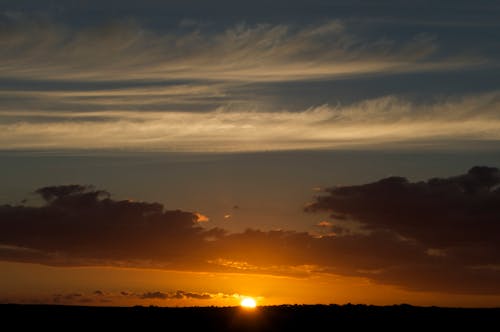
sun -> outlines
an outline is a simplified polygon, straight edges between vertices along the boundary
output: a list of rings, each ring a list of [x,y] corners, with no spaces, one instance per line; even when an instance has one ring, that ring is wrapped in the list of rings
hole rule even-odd
[[[242,307],[251,309],[256,307],[256,302],[253,298],[249,297],[244,297],[240,303],[240,304]]]

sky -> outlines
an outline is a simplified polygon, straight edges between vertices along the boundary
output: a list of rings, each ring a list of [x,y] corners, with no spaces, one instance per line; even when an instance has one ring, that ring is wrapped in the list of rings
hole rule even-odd
[[[462,306],[500,306],[500,26],[498,1],[244,1],[116,1],[0,0],[0,275],[0,302],[101,305],[147,305],[172,306],[237,305],[243,297],[254,297],[260,305],[306,303],[350,303]]]

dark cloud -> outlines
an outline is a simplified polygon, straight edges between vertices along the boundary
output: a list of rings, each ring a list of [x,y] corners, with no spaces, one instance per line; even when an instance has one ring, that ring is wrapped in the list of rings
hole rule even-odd
[[[165,293],[161,292],[156,291],[158,292],[148,292],[144,293],[139,297],[142,299],[167,299],[168,297],[169,296]]]
[[[101,303],[111,303],[114,305],[120,305],[137,303],[141,304],[151,302],[150,300],[181,300],[185,299],[204,300],[210,300],[220,298],[237,298],[239,294],[228,294],[220,292],[216,293],[209,293],[205,292],[201,293],[180,290],[168,292],[156,291],[142,292],[138,293],[125,291],[118,292],[98,290],[90,293],[73,292],[63,293],[57,293],[50,296],[43,296],[26,299],[21,297],[14,300],[6,298],[0,298],[0,303],[26,303],[49,304],[62,304],[66,305],[71,304],[91,304],[95,305]]]
[[[60,201],[73,196],[78,195],[78,200],[85,199],[83,200],[89,199],[94,201],[101,196],[109,196],[108,192],[102,191],[93,191],[91,187],[89,187],[78,185],[64,185],[66,186],[48,187],[44,187],[39,189],[34,192],[38,194],[46,201],[49,202],[57,200]]]
[[[475,245],[496,247],[500,240],[500,172],[497,168],[483,167],[474,167],[466,174],[448,178],[436,178],[425,181],[413,183],[402,177],[392,177],[368,184],[356,186],[346,186],[327,189],[328,195],[317,197],[315,202],[306,209],[310,211],[328,210],[337,218],[352,219],[361,222],[366,230],[372,231],[389,230],[433,248],[448,248]]]
[[[207,293],[201,293],[203,294],[197,293],[187,292],[183,292],[183,294],[182,295],[187,298],[198,299],[205,300],[212,299],[213,297],[213,296]]]
[[[94,190],[90,187],[74,185],[39,188],[36,192],[46,201],[42,207],[14,206],[0,206],[0,221],[1,227],[0,243],[10,244],[9,251],[17,250],[19,255],[41,255],[38,251],[30,249],[21,250],[16,247],[31,248],[47,253],[59,252],[77,257],[96,257],[142,259],[153,256],[178,258],[191,242],[200,242],[206,233],[194,225],[198,218],[196,214],[175,210],[164,210],[162,204],[127,201],[117,201],[110,199],[104,191]]]
[[[78,302],[83,303],[92,302],[91,299],[87,298],[84,297],[84,294],[80,293],[69,293],[67,294],[54,294],[52,300],[53,303],[59,303]]]
[[[240,233],[230,233],[218,228],[204,228],[198,225],[196,213],[165,209],[161,204],[112,199],[107,192],[79,185],[45,187],[35,191],[45,200],[41,206],[0,206],[0,260],[32,262],[54,265],[108,265],[164,268],[176,270],[253,273],[281,275],[307,276],[319,272],[365,277],[377,282],[414,289],[464,293],[500,293],[499,276],[500,270],[499,227],[500,205],[499,172],[496,168],[475,167],[466,174],[449,178],[439,178],[413,183],[403,178],[394,177],[363,185],[337,187],[326,190],[327,195],[318,197],[307,209],[311,211],[331,211],[335,218],[324,226],[325,232],[319,235],[293,231],[263,231],[250,229]],[[151,292],[133,296],[147,298],[181,298],[208,299],[213,295],[181,291],[171,293]]]
[[[424,249],[430,258],[418,261],[413,258],[405,264],[398,264],[388,267],[387,271],[378,275],[375,279],[401,284],[420,285],[416,288],[433,288],[431,284],[439,284],[446,288],[452,287],[466,289],[468,284],[474,282],[474,289],[485,292],[493,285],[498,293],[500,250],[500,172],[497,168],[487,167],[473,167],[465,174],[447,178],[432,178],[427,181],[411,182],[402,177],[389,177],[376,182],[362,185],[334,187],[326,190],[327,195],[316,197],[316,201],[307,207],[307,211],[330,211],[335,219],[348,219],[361,223],[361,230],[370,233],[365,238],[372,238],[374,234],[383,232],[397,236],[412,247]],[[387,252],[385,257],[396,256]],[[394,246],[393,250],[401,250]]]

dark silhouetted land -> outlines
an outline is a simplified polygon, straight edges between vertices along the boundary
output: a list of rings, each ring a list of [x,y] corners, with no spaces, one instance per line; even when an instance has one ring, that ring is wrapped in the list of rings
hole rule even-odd
[[[85,329],[100,330],[104,328],[146,331],[152,329],[163,331],[173,330],[180,331],[315,331],[331,331],[365,328],[370,331],[381,328],[402,331],[418,329],[434,330],[439,327],[447,330],[459,327],[473,329],[477,331],[497,329],[500,322],[500,308],[474,309],[426,307],[417,307],[406,305],[385,306],[349,305],[291,305],[260,307],[252,311],[236,307],[196,307],[174,308],[152,307],[94,307],[43,305],[26,305],[6,304],[0,306],[0,316],[4,325],[12,323],[19,329],[29,326],[67,331]]]

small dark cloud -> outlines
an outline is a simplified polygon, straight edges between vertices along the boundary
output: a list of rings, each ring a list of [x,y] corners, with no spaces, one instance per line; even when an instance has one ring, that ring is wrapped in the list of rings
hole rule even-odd
[[[56,200],[60,201],[63,200],[76,197],[80,200],[84,199],[94,201],[101,196],[109,196],[109,193],[99,190],[95,191],[91,186],[73,185],[65,185],[63,186],[52,186],[40,188],[34,192],[38,194],[46,201],[49,202]]]
[[[141,299],[165,299],[169,298],[169,295],[165,293],[157,291],[158,292],[148,292],[144,293],[141,295],[140,296]]]
[[[213,296],[207,293],[201,293],[203,294],[197,293],[187,292],[183,292],[182,295],[187,298],[198,299],[205,300],[212,299],[213,297]]]
[[[82,302],[82,300],[85,300],[84,295],[81,293],[68,293],[66,294],[54,294],[52,300],[53,303],[65,303],[78,302]]]
[[[19,298],[14,300],[6,298],[0,298],[0,303],[7,303],[11,302],[18,303],[45,304],[62,304],[66,305],[71,304],[75,305],[82,304],[88,304],[93,305],[103,303],[119,305],[123,305],[124,300],[128,303],[143,303],[149,300],[180,300],[184,299],[203,300],[210,300],[216,298],[232,298],[234,295],[222,293],[193,292],[180,290],[168,292],[156,291],[150,291],[137,293],[125,291],[118,292],[108,291],[102,291],[98,290],[90,293],[71,292],[67,293],[57,293],[47,297],[45,296],[29,298]]]
[[[184,292],[182,291],[176,291],[175,293],[171,294],[170,294],[169,298],[172,299],[180,299],[184,298]]]
[[[201,293],[187,292],[180,290],[174,292],[166,293],[158,291],[152,292],[147,292],[140,295],[139,296],[140,299],[159,299],[163,300],[176,299],[194,299],[205,300],[212,299],[213,295],[206,293]]]

